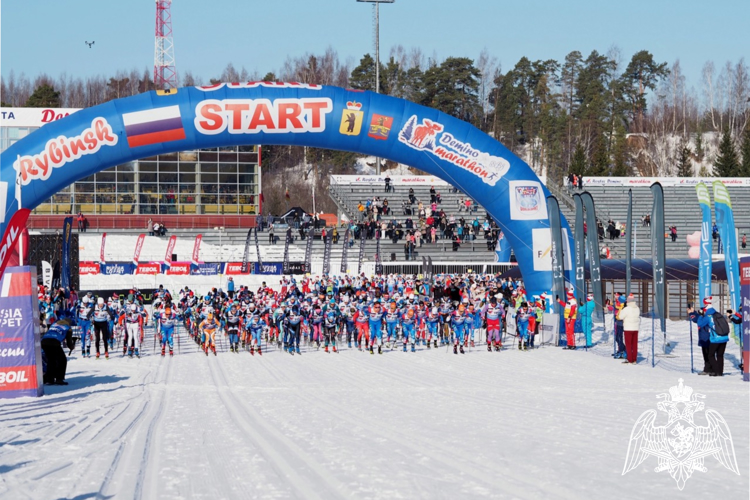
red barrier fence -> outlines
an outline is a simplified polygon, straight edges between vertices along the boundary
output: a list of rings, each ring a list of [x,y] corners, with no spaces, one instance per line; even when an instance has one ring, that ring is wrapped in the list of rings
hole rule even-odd
[[[199,229],[219,227],[232,228],[250,228],[256,226],[256,216],[225,215],[102,215],[86,215],[89,230],[132,229],[147,230],[147,223],[150,218],[154,223],[158,222],[164,224],[168,230],[175,229]],[[62,229],[65,215],[30,215],[27,225],[29,229]],[[77,227],[76,217],[74,213],[74,228]]]

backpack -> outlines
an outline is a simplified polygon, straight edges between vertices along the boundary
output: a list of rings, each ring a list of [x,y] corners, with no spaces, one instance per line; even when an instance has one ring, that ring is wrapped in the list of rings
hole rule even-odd
[[[728,323],[725,317],[719,312],[716,312],[713,314],[714,330],[717,336],[721,336],[723,337],[728,336],[730,331]]]

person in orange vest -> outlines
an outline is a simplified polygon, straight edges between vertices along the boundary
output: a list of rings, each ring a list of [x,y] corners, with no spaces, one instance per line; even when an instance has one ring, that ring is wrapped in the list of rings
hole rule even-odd
[[[566,335],[566,341],[567,345],[565,349],[576,350],[575,341],[575,323],[577,316],[578,305],[576,301],[572,290],[568,290],[567,295],[568,301],[564,302],[558,299],[558,303],[564,308],[564,315]]]

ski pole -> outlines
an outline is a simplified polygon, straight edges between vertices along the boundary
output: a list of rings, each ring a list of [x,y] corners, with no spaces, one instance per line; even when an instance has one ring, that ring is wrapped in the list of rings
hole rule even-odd
[[[690,321],[690,342],[691,362],[691,374],[694,373],[694,369],[693,350],[693,334],[692,321]]]

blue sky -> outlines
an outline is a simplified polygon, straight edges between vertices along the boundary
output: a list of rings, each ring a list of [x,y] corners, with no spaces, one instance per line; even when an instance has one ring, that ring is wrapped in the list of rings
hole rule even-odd
[[[616,2],[597,0],[561,1],[520,0],[396,0],[394,4],[381,5],[381,50],[384,58],[392,46],[420,47],[425,55],[477,57],[484,47],[498,59],[505,72],[521,58],[562,60],[569,51],[580,50],[585,56],[594,49],[604,53],[615,44],[621,49],[625,65],[634,53],[643,49],[651,51],[657,61],[670,63],[679,58],[689,86],[700,88],[701,67],[709,59],[720,67],[728,60],[735,63],[750,50],[750,0],[679,1],[663,0]],[[261,75],[278,70],[287,56],[297,57],[307,53],[322,53],[329,45],[337,50],[342,60],[350,59],[356,64],[365,52],[372,52],[371,6],[351,0],[174,0],[172,8],[177,73],[188,70],[205,80],[218,76],[229,62]],[[153,68],[155,4],[153,0],[3,0],[0,9],[0,72],[7,77],[11,70],[32,77],[44,72],[55,77],[66,71],[71,76],[109,75],[119,70]],[[97,42],[91,50],[84,44],[85,40]]]

